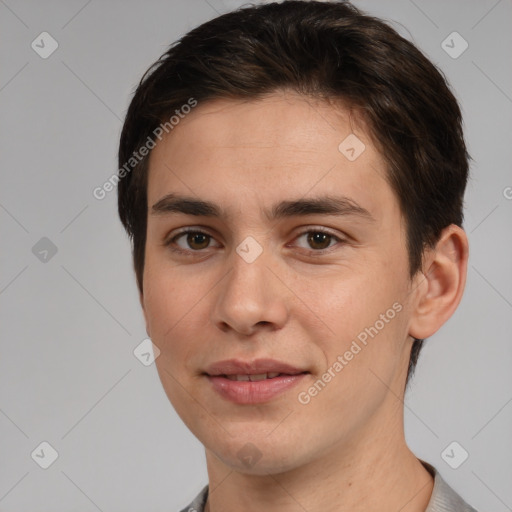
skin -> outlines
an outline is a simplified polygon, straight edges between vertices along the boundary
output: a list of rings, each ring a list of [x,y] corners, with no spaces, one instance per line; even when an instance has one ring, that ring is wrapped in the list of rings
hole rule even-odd
[[[254,101],[216,100],[200,104],[152,150],[149,167],[147,240],[141,300],[149,336],[161,352],[155,363],[167,396],[186,425],[205,447],[210,489],[207,511],[254,511],[424,511],[432,493],[433,479],[406,445],[403,424],[403,397],[412,337],[425,338],[431,335],[450,317],[460,301],[465,283],[468,249],[465,231],[452,225],[445,229],[436,247],[425,253],[424,268],[409,279],[404,220],[396,197],[385,178],[386,166],[363,124],[344,107],[282,91]],[[264,357],[278,359],[310,372],[299,385],[268,402],[256,405],[236,405],[216,393],[203,373],[212,362],[233,358],[248,360]],[[326,195],[347,196],[372,216],[312,214],[269,220],[263,212],[277,203]],[[318,380],[366,327],[372,326],[397,302],[403,307],[308,404],[301,404],[296,397]],[[216,203],[227,214],[217,218],[173,212],[152,212],[152,206],[170,193]],[[352,132],[365,144],[365,149],[355,161],[349,161],[337,146]],[[249,264],[235,250],[248,235],[255,239],[264,252]],[[247,467],[237,453],[249,442],[261,458]],[[184,227],[195,228],[210,236],[195,238],[184,235],[165,246]],[[330,238],[308,239],[320,229],[329,230]]]

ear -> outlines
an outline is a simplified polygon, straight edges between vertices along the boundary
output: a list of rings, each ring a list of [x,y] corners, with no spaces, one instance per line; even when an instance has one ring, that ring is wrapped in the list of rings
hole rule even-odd
[[[462,228],[452,224],[444,229],[439,240],[434,248],[427,251],[424,256],[423,271],[418,273],[414,280],[415,296],[409,330],[410,335],[419,339],[425,339],[434,334],[451,316],[459,304],[465,287],[469,252],[468,242],[466,234]]]

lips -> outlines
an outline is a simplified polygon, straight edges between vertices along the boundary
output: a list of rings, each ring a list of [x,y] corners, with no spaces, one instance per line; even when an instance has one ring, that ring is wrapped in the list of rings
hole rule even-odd
[[[205,374],[215,391],[223,398],[237,404],[255,404],[267,402],[293,387],[306,376],[309,372],[280,361],[269,359],[261,359],[249,362],[233,359],[215,363],[209,366]]]
[[[306,370],[290,365],[287,363],[272,359],[259,359],[252,361],[244,361],[236,359],[230,359],[213,363],[206,369],[206,373],[211,376],[217,376],[222,375],[226,376],[241,375],[247,375],[252,376],[274,374],[295,375],[306,372]]]
[[[252,375],[247,374],[227,375],[222,375],[230,380],[243,381],[259,381],[274,378],[285,374],[280,373],[276,372],[268,372],[270,373],[254,374],[250,374]]]

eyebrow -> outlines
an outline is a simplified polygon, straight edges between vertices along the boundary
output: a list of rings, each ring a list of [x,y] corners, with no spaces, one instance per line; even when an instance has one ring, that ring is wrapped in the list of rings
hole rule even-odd
[[[317,214],[328,215],[348,215],[357,216],[372,221],[376,220],[367,210],[350,198],[343,196],[333,196],[328,195],[314,198],[303,198],[296,200],[283,201],[276,204],[269,210],[263,212],[269,221],[297,216],[304,216]],[[198,199],[192,197],[173,194],[168,194],[156,202],[151,209],[151,215],[163,215],[177,213],[195,216],[200,216],[218,218],[229,218],[228,213],[219,206],[212,202]]]

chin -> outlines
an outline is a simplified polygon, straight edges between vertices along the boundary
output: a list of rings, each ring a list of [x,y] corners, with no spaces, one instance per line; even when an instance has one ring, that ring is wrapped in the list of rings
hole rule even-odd
[[[287,472],[296,468],[299,464],[295,460],[291,460],[286,457],[280,457],[273,454],[267,456],[263,455],[260,459],[252,462],[241,460],[237,455],[226,457],[224,453],[221,459],[225,465],[229,467],[230,469],[239,473],[250,475],[261,476],[275,475]]]
[[[292,470],[306,462],[307,455],[298,453],[297,446],[304,446],[304,442],[299,440],[290,440],[286,443],[278,439],[272,440],[266,435],[260,437],[250,433],[245,436],[241,436],[225,439],[220,442],[203,443],[216,457],[232,470],[243,474],[263,476],[282,473]]]

